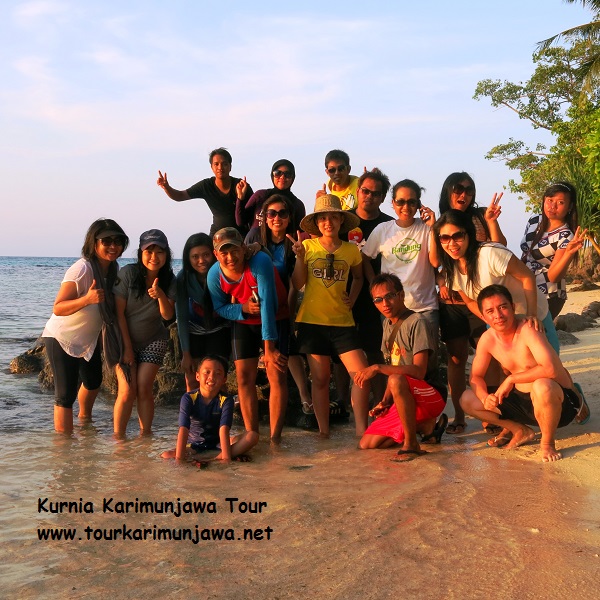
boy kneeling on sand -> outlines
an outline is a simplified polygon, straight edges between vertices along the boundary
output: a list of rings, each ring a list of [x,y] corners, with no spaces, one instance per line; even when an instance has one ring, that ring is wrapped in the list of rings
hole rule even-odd
[[[216,355],[207,355],[198,364],[196,378],[199,384],[199,389],[184,394],[180,402],[179,427],[176,449],[163,452],[161,457],[182,460],[188,457],[197,458],[192,454],[217,449],[222,451],[214,458],[226,461],[242,456],[258,443],[258,434],[252,430],[230,438],[229,434],[233,418],[234,402],[233,398],[220,392],[226,380],[228,365],[223,357]]]

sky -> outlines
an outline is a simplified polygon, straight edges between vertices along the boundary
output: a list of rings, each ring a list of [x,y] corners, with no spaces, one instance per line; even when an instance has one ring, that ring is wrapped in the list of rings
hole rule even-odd
[[[97,217],[115,218],[133,241],[125,256],[134,256],[140,232],[157,227],[166,233],[175,256],[179,257],[188,235],[209,229],[212,217],[202,200],[173,203],[156,184],[157,170],[166,171],[173,188],[184,189],[212,174],[208,161],[210,149],[225,146],[233,156],[232,176],[245,177],[255,190],[270,186],[270,166],[280,158],[290,159],[297,169],[293,190],[312,212],[315,192],[326,182],[323,160],[329,150],[340,147],[350,154],[353,173],[377,166],[394,182],[410,177],[424,187],[423,202],[437,212],[440,188],[448,173],[466,170],[476,180],[478,204],[484,205],[516,175],[501,163],[484,159],[487,150],[511,137],[531,142],[551,140],[509,111],[472,98],[477,82],[486,78],[524,82],[533,72],[532,56],[537,42],[567,28],[590,21],[590,11],[556,0],[464,1],[325,3],[308,0],[293,6],[271,1],[217,3],[200,0],[86,0],[2,1],[3,18],[0,24],[0,171],[2,207],[0,256],[79,256],[86,229]],[[516,251],[527,220],[523,201],[508,193],[503,197],[500,223],[511,249]],[[389,195],[381,209],[392,215]]]

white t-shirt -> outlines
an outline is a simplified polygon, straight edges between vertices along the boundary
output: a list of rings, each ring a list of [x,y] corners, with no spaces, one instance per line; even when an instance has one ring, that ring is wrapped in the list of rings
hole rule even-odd
[[[68,316],[58,316],[53,314],[47,323],[42,336],[55,338],[67,354],[76,358],[83,358],[89,361],[94,352],[102,326],[102,321],[98,304],[91,304]],[[81,258],[67,270],[62,283],[71,282],[76,283],[77,299],[88,293],[94,279],[92,267],[88,260]]]
[[[468,283],[467,275],[460,273],[456,268],[453,285],[454,289],[460,289],[471,299],[476,300],[481,290],[485,287],[492,284],[499,284],[505,286],[512,295],[515,306],[515,313],[523,315],[527,315],[527,307],[525,294],[521,282],[506,273],[507,267],[513,253],[502,245],[494,243],[485,243],[479,250],[477,267],[479,278],[478,286],[474,288]],[[542,320],[548,315],[548,305],[546,297],[536,285],[537,301],[537,318]]]
[[[368,238],[362,250],[363,254],[371,259],[375,258],[378,254],[382,254],[381,272],[394,274],[399,277],[404,287],[406,307],[414,311],[419,312],[438,309],[438,302],[435,286],[435,272],[429,260],[430,228],[422,221],[418,217],[410,227],[401,227],[394,221],[382,223],[375,228]]]

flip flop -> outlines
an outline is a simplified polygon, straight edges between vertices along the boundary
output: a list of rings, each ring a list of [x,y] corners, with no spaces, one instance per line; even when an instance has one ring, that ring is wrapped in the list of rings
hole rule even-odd
[[[463,434],[467,427],[467,423],[454,423],[449,425],[448,425],[446,429],[446,433],[453,435],[458,435]]]
[[[302,412],[305,414],[314,414],[314,412],[313,405],[307,401],[303,401],[301,402],[302,406]]]
[[[484,427],[485,434],[493,435],[497,436],[502,432],[503,428],[501,426],[489,424]]]
[[[581,396],[582,404],[577,414],[574,419],[577,424],[582,425],[586,424],[589,420],[591,416],[591,411],[583,393],[582,386],[578,383],[573,383],[574,387],[577,389]],[[588,412],[587,416],[583,419],[579,420],[578,418],[584,407],[586,407]]]
[[[448,416],[443,412],[436,424],[434,429],[431,434],[421,436],[421,443],[440,444],[442,436],[445,431],[448,424]]]
[[[505,435],[498,435],[488,440],[487,445],[491,447],[501,448],[502,447],[509,443],[512,438],[512,435],[509,436]]]
[[[429,452],[422,450],[406,450],[402,449],[397,451],[397,457],[392,458],[391,461],[396,462],[407,462],[411,461],[420,456],[427,454]]]

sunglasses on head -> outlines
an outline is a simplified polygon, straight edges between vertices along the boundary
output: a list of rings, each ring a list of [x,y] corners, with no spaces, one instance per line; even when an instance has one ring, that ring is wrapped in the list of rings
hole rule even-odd
[[[336,167],[327,168],[326,171],[329,175],[333,175],[337,173],[342,173],[347,170],[347,166],[345,165],[340,165]]]
[[[369,189],[365,187],[363,187],[359,188],[359,190],[362,194],[368,197],[371,196],[375,199],[383,197],[382,196],[382,192],[380,191],[374,191]]]
[[[467,195],[472,196],[475,194],[475,187],[471,185],[465,186],[461,184],[455,184],[452,189],[453,193],[454,193],[459,196],[463,194],[463,193]]]
[[[294,175],[289,171],[285,171],[278,169],[272,172],[273,176],[273,177],[278,178],[283,177],[287,179],[291,179]]]
[[[440,234],[438,237],[441,244],[446,245],[452,241],[457,242],[463,242],[466,236],[466,231],[458,231],[450,235],[446,234]]]
[[[398,296],[401,292],[397,291],[393,292],[391,292],[383,296],[377,296],[372,299],[374,304],[379,304],[385,301],[388,302]]]
[[[407,200],[401,199],[395,200],[397,199],[393,199],[392,201],[395,206],[399,207],[403,207],[406,205],[410,207],[411,208],[416,208],[418,205],[419,201],[417,200],[411,199]]]
[[[266,214],[266,217],[270,219],[274,219],[275,217],[279,217],[280,219],[284,219],[289,218],[289,210],[285,208],[278,211],[274,209],[268,209],[265,214]]]
[[[118,236],[114,237],[109,237],[99,238],[99,240],[102,246],[106,247],[110,247],[111,245],[118,246],[124,246],[124,240],[121,236]]]

